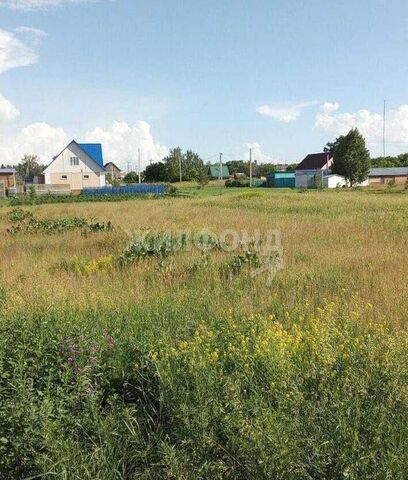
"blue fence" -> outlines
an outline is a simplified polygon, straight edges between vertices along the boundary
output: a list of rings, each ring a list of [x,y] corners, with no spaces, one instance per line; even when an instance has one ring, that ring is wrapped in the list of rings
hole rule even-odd
[[[114,187],[115,186],[109,186],[98,188],[87,188],[82,190],[81,194],[87,196],[114,195],[125,195],[152,194],[161,195],[165,193],[165,186],[163,185],[134,184],[127,185]]]

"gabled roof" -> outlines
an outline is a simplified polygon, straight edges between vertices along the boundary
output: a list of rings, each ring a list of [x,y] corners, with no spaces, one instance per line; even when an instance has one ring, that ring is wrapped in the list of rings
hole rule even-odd
[[[321,170],[328,162],[332,158],[330,154],[322,152],[323,153],[316,153],[307,155],[302,162],[300,162],[297,166],[295,170]]]
[[[104,168],[104,164],[102,150],[102,145],[100,144],[88,144],[82,143],[77,145],[92,159],[102,168]]]
[[[401,176],[408,175],[408,167],[392,167],[388,168],[374,168],[370,169],[369,174],[369,176]]]
[[[104,171],[102,151],[102,147],[101,144],[79,144],[73,139],[58,155],[54,156],[51,162],[46,167],[43,172],[44,173],[63,152],[73,144],[80,148],[102,171]]]
[[[215,178],[219,178],[220,167],[219,164],[209,165],[209,170],[211,177]],[[230,174],[229,169],[227,165],[222,165],[222,177],[224,178],[229,177]]]
[[[16,172],[17,171],[13,168],[0,168],[0,174],[15,174]]]
[[[111,166],[115,168],[117,171],[121,172],[121,170],[117,165],[112,162],[109,162],[104,165],[105,170],[106,168]]]

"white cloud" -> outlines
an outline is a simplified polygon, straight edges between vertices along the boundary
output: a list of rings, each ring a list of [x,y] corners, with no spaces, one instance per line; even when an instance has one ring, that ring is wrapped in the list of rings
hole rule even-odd
[[[264,152],[261,145],[256,142],[248,143],[243,145],[243,149],[240,157],[246,160],[249,160],[249,149],[252,148],[252,159],[258,163],[271,163],[276,164],[287,163],[287,160],[275,153],[273,156]]]
[[[161,145],[155,141],[152,135],[150,125],[144,121],[138,121],[133,127],[124,122],[115,122],[107,129],[98,128],[86,133],[81,137],[75,138],[79,142],[89,142],[102,143],[105,162],[112,161],[122,168],[126,167],[129,161],[134,169],[137,162],[138,147],[141,151],[142,168],[146,166],[150,160],[158,161],[168,154],[169,150],[166,146]],[[14,134],[0,134],[0,163],[17,164],[24,154],[37,154],[45,165],[73,139],[61,128],[57,128],[45,123],[38,122],[29,125]]]
[[[0,30],[0,73],[1,73],[14,68],[32,65],[37,61],[38,57],[37,53],[30,46],[23,42],[13,33],[4,30]]]
[[[9,122],[15,120],[20,114],[19,110],[8,100],[0,93],[0,123],[7,122]]]
[[[35,28],[31,27],[26,27],[22,26],[24,27],[18,27],[15,31],[20,34],[24,37],[26,37],[29,43],[30,43],[34,46],[36,46],[40,44],[43,38],[47,36],[46,32],[40,29]]]
[[[357,127],[366,139],[368,143],[373,144],[379,143],[382,139],[383,133],[383,116],[381,113],[371,112],[367,109],[363,109],[353,112],[337,113],[340,107],[338,103],[327,102],[322,104],[315,120],[315,127],[326,132],[329,132],[336,136],[346,134],[352,127]],[[387,112],[386,137],[388,142],[399,144],[408,144],[408,105],[402,105]]]
[[[94,2],[99,0],[0,0],[0,7],[5,7],[16,10],[27,10],[42,9],[46,9],[50,7],[57,7],[69,4],[90,2]]]
[[[0,74],[8,70],[19,67],[32,65],[37,61],[38,55],[31,47],[40,43],[42,38],[46,35],[44,31],[29,27],[20,27],[16,29],[17,33],[26,37],[31,46],[21,40],[14,33],[3,30],[0,30]],[[17,118],[20,114],[19,110],[8,100],[0,93],[0,123],[12,121]]]
[[[38,122],[27,126],[20,131],[14,134],[0,135],[0,155],[1,163],[16,164],[20,161],[24,154],[34,154],[38,155],[43,163],[48,164],[56,154],[60,152],[68,142],[68,137],[65,131],[60,128],[54,128],[46,123]]]
[[[289,102],[275,103],[267,105],[263,105],[259,106],[256,110],[259,114],[270,117],[285,123],[288,123],[297,119],[305,108],[318,104],[316,101],[305,101],[303,102],[293,103]]]
[[[260,144],[256,142],[252,142],[254,143],[247,143],[244,147],[245,149],[243,153],[243,158],[247,159],[248,158],[249,160],[249,152],[248,154],[249,149],[252,149],[252,157],[253,161],[257,161],[259,163],[267,163],[272,161],[272,158],[268,155],[263,152]]]
[[[129,161],[133,169],[137,161],[139,147],[141,151],[141,164],[143,168],[152,160],[156,162],[161,160],[167,155],[169,151],[168,147],[161,145],[155,141],[151,132],[151,128],[150,124],[144,121],[139,121],[134,125],[129,125],[128,123],[115,121],[108,129],[96,128],[85,135],[85,140],[89,142],[97,142],[102,143],[104,152],[105,162],[112,161],[122,168],[126,167]]]

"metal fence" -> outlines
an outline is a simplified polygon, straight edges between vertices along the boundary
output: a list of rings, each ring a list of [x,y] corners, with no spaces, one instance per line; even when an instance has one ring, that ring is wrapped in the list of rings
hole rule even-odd
[[[135,195],[152,194],[161,195],[165,193],[165,185],[131,184],[123,186],[109,186],[98,188],[87,188],[82,190],[81,194],[87,196],[114,195]]]

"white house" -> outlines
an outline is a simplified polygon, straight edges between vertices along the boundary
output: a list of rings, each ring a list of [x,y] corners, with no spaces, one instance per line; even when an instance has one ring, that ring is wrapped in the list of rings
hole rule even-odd
[[[333,156],[329,153],[316,153],[307,155],[301,163],[295,168],[295,188],[312,188],[316,186],[316,178],[321,177],[321,186],[325,185],[324,177],[332,174],[331,167],[333,163]]]
[[[104,187],[106,183],[104,164],[101,144],[80,144],[73,140],[63,151],[53,158],[53,160],[44,171],[45,184],[50,185],[69,185],[71,190],[80,190],[91,187]]]

